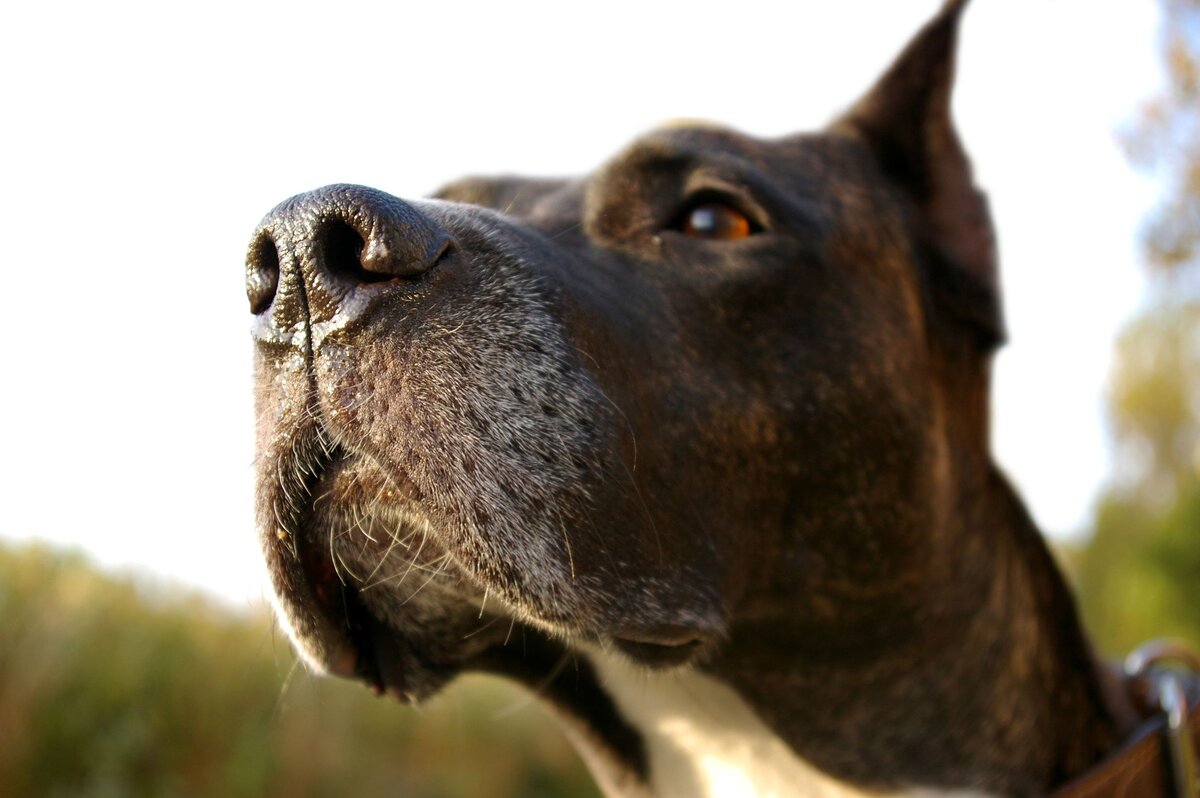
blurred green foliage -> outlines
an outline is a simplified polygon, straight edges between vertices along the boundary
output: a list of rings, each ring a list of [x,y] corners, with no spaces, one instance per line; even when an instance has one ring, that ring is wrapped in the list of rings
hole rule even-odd
[[[465,678],[421,711],[373,697],[363,685],[308,676],[263,608],[238,613],[219,607],[199,596],[101,573],[79,556],[38,547],[0,548],[0,796],[99,798],[110,796],[376,796],[524,798],[598,795],[577,756],[537,703],[514,687],[479,677]]]
[[[1128,327],[1118,344],[1110,407],[1119,460],[1113,484],[1099,506],[1093,536],[1075,558],[1083,611],[1102,649],[1110,653],[1123,652],[1149,636],[1181,636],[1200,648],[1200,0],[1160,0],[1165,83],[1161,94],[1148,100],[1124,140],[1132,160],[1154,176],[1163,189],[1158,205],[1147,220],[1142,239],[1151,289],[1147,310]]]

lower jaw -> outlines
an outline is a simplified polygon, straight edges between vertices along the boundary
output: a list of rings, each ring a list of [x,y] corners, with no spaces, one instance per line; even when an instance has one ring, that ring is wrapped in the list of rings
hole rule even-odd
[[[553,670],[576,654],[560,634],[516,619],[504,612],[484,621],[468,599],[461,598],[461,614],[449,613],[462,623],[451,621],[441,630],[418,628],[400,631],[383,620],[378,607],[373,611],[355,584],[347,584],[339,575],[326,546],[301,546],[300,559],[305,581],[318,610],[343,637],[345,655],[327,666],[333,674],[363,682],[378,695],[386,695],[405,703],[418,703],[438,691],[459,673],[468,670],[492,672],[535,685],[553,676]],[[639,665],[657,670],[680,666],[694,659],[704,642],[686,629],[671,627],[655,627],[649,631],[638,628],[617,629],[602,634],[574,631],[566,637],[614,648]],[[321,527],[320,519],[310,518],[310,524]]]

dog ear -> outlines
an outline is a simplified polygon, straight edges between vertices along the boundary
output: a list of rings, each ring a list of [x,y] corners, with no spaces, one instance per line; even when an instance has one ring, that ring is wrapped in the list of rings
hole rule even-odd
[[[938,14],[914,38],[879,81],[833,128],[854,131],[866,142],[883,171],[912,201],[918,244],[929,262],[933,293],[952,315],[963,319],[979,332],[985,349],[992,349],[1004,340],[1004,327],[1000,303],[995,239],[986,197],[974,185],[970,163],[960,141],[951,118],[951,97],[955,68],[955,53],[959,21],[967,0],[949,0]]]

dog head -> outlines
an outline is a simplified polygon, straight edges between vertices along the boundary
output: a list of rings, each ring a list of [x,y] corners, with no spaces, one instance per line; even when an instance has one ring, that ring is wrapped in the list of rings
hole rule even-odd
[[[948,114],[958,3],[950,3],[866,96],[826,130],[767,141],[709,125],[676,125],[643,136],[588,176],[569,180],[469,179],[453,183],[434,199],[406,202],[364,187],[332,186],[290,199],[268,214],[252,238],[247,270],[256,351],[258,520],[282,618],[308,663],[415,701],[466,668],[539,677],[528,643],[551,652],[598,645],[655,668],[690,662],[706,667],[800,640],[836,641],[869,655],[922,619],[923,583],[946,567],[957,495],[988,467],[986,394],[989,357],[1003,336],[990,221]]]

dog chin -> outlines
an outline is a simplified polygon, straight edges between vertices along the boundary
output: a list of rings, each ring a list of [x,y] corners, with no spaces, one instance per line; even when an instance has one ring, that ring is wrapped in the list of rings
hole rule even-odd
[[[571,623],[546,618],[528,608],[536,602],[505,603],[500,587],[481,583],[477,573],[453,555],[444,537],[421,510],[419,489],[400,474],[385,474],[372,459],[330,443],[327,434],[317,430],[291,436],[292,441],[308,441],[275,463],[269,500],[274,527],[263,539],[274,585],[277,614],[310,669],[363,681],[375,691],[412,704],[431,696],[462,670],[527,674],[522,653],[532,646],[551,655],[547,663],[572,657],[578,644],[615,651],[638,664],[655,670],[683,665],[702,655],[705,640],[686,625],[658,622],[602,625]]]
[[[271,507],[274,526],[262,536],[272,578],[278,616],[310,669],[365,681],[374,690],[412,703],[428,696],[470,663],[474,655],[494,642],[495,629],[508,629],[507,619],[486,612],[486,601],[473,590],[426,520],[412,509],[414,488],[402,478],[385,476],[370,460],[331,443],[322,430],[306,430],[293,435],[292,458],[277,457],[271,487],[260,500]]]

